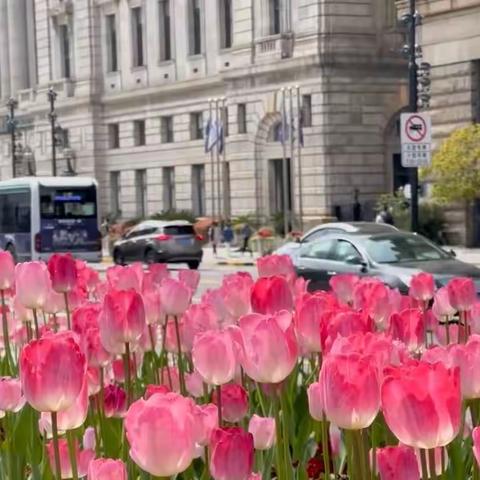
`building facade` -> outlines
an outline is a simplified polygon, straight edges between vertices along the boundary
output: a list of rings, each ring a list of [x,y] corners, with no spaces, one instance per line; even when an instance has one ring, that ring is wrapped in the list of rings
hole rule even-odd
[[[51,136],[47,91],[52,87],[58,94],[55,106],[60,135],[57,164],[60,174],[65,168],[65,157],[74,154],[77,175],[93,175],[99,180],[103,211],[126,219],[168,210],[190,210],[199,216],[212,214],[212,197],[217,198],[220,183],[222,212],[226,216],[254,214],[265,219],[282,211],[286,200],[298,218],[300,206],[307,224],[335,214],[349,219],[356,190],[366,213],[379,194],[391,191],[406,177],[399,164],[398,114],[406,104],[406,64],[399,53],[403,40],[397,28],[394,0],[121,0],[0,0],[0,93],[2,109],[10,97],[16,97],[19,138],[16,152],[17,174],[28,171],[23,150],[33,151],[36,175],[48,175],[52,173]],[[219,169],[211,167],[211,155],[205,152],[205,128],[213,98],[219,100],[226,138]],[[11,139],[5,127],[0,138],[0,178],[10,178],[13,173]],[[290,122],[290,90],[283,108],[281,87],[293,86],[292,115],[298,121]],[[286,132],[293,124],[293,155]],[[283,157],[288,157],[288,181],[284,181]]]

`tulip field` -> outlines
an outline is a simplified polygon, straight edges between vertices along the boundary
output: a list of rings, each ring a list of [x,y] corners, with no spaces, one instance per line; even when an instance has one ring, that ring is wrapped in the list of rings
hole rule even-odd
[[[456,278],[438,290],[432,276],[421,273],[412,279],[408,297],[372,278],[341,275],[331,278],[331,291],[309,293],[305,280],[297,278],[289,256],[269,256],[258,259],[258,281],[241,272],[226,276],[218,288],[206,291],[197,303],[193,299],[201,277],[198,271],[184,270],[172,275],[164,265],[151,265],[146,272],[140,264],[110,267],[103,279],[86,264],[68,255],[53,254],[48,263],[30,262],[15,265],[10,253],[0,251],[0,289],[2,318],[0,370],[0,480],[58,480],[62,479],[115,480],[163,479],[202,480],[316,479],[383,480],[480,480],[480,305],[472,279]]]

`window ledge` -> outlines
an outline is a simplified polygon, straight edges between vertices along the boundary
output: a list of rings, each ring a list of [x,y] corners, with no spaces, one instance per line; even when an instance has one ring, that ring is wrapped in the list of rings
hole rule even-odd
[[[148,70],[146,65],[142,65],[140,66],[132,66],[130,70],[132,71],[130,72],[140,72]]]
[[[201,54],[189,54],[188,57],[189,60],[198,60],[206,58],[204,53],[199,53]]]

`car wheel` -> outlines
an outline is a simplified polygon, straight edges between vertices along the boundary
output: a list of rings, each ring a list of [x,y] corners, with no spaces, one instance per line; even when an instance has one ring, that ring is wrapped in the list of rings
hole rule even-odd
[[[17,259],[15,247],[11,244],[8,244],[5,249],[7,251],[11,254],[13,259],[15,263],[15,265],[18,261]]]
[[[119,249],[115,249],[113,253],[113,260],[116,265],[124,265],[125,263],[124,257]]]
[[[189,264],[188,265],[189,269],[193,270],[197,270],[199,268],[200,262],[198,261],[191,261],[187,263]]]
[[[152,249],[148,249],[145,253],[144,258],[145,263],[149,265],[151,265],[157,263],[158,263],[158,257],[156,252]]]

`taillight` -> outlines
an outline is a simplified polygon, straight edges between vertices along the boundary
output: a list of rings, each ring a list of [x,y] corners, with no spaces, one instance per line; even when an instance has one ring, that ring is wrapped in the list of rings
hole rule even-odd
[[[161,234],[155,237],[155,239],[159,241],[167,241],[171,239],[173,237],[170,235],[165,234]]]
[[[39,252],[43,251],[42,250],[41,234],[37,233],[34,238],[35,250],[35,251]]]
[[[194,237],[199,241],[203,241],[204,240],[204,236],[200,234],[198,234]]]

